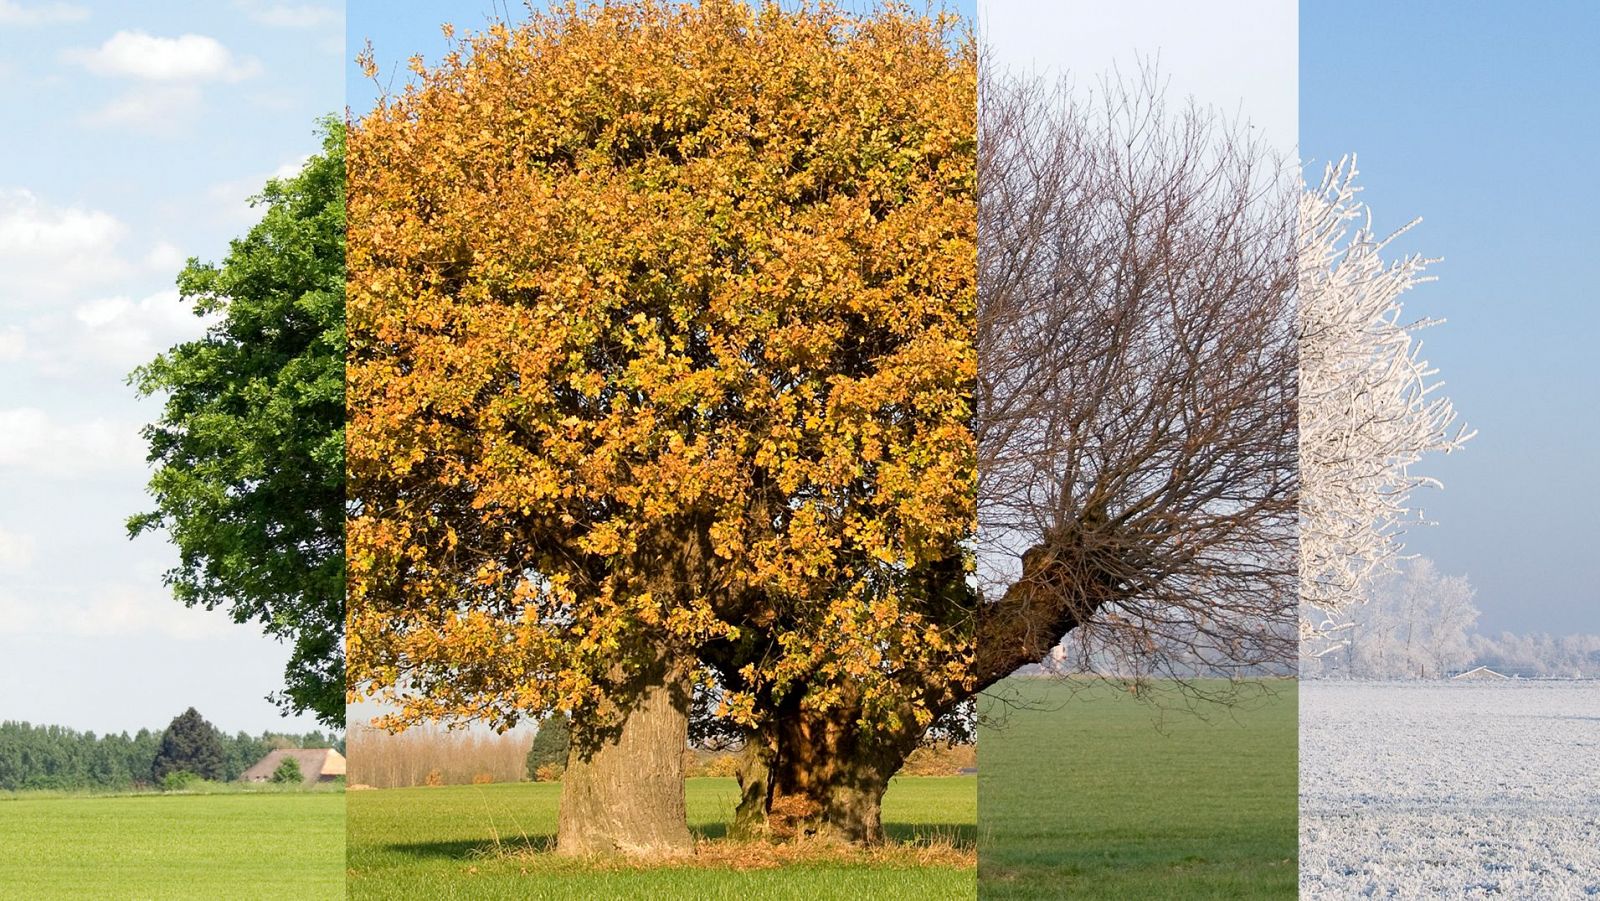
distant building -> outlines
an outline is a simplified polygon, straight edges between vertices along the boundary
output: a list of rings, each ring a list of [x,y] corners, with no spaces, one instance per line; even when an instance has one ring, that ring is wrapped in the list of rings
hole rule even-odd
[[[304,783],[329,782],[346,775],[346,759],[334,749],[322,748],[318,749],[282,749],[269,752],[264,758],[241,775],[241,780],[248,782],[269,782],[285,758],[297,761]]]
[[[1452,681],[1486,681],[1509,680],[1509,676],[1495,671],[1486,666],[1480,666],[1469,670],[1452,677]]]

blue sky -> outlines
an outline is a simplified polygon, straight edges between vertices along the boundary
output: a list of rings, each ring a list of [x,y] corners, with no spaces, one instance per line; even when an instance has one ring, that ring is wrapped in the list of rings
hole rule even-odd
[[[0,145],[0,718],[58,723],[99,732],[160,726],[191,704],[227,731],[312,727],[310,719],[284,719],[262,698],[279,686],[287,649],[219,612],[186,609],[171,600],[159,577],[176,555],[161,537],[126,538],[124,519],[147,508],[145,463],[137,428],[159,413],[158,401],[137,401],[123,380],[133,366],[202,328],[173,292],[173,279],[188,255],[215,260],[254,220],[245,200],[272,174],[292,172],[318,145],[314,119],[343,107],[343,5],[329,1],[112,3],[53,0],[0,0],[0,120],[9,124]]]
[[[1437,366],[1463,420],[1481,432],[1461,453],[1422,464],[1447,487],[1419,495],[1433,528],[1412,529],[1407,544],[1450,574],[1466,574],[1477,589],[1482,631],[1600,632],[1600,468],[1595,462],[1599,431],[1600,357],[1595,346],[1600,319],[1595,293],[1600,280],[1600,183],[1592,175],[1594,148],[1600,144],[1600,81],[1594,76],[1594,37],[1600,33],[1600,5],[1583,2],[1486,3],[1350,2],[1306,4],[1301,14],[1300,139],[1304,158],[1320,165],[1354,150],[1379,231],[1424,217],[1399,248],[1445,258],[1431,271],[1440,278],[1405,297],[1409,316],[1445,317],[1447,324],[1422,333],[1426,358]]]
[[[371,41],[381,70],[375,85],[351,62],[347,72],[349,86],[348,103],[357,116],[377,103],[379,84],[398,92],[409,75],[404,64],[412,54],[421,54],[431,65],[449,48],[438,26],[446,22],[466,31],[480,30],[491,22],[509,16],[513,23],[527,18],[527,4],[521,0],[350,0],[347,4],[347,33],[350,47],[359,50],[367,40]],[[952,0],[941,7],[957,11],[971,20],[974,16],[977,0]],[[836,5],[848,9],[870,9],[871,0],[843,0]],[[534,7],[547,7],[547,3],[535,0]]]

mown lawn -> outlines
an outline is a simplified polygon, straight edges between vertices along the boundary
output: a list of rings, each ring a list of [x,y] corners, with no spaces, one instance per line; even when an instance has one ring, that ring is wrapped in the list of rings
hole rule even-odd
[[[740,901],[850,899],[972,899],[976,889],[974,868],[945,861],[930,865],[909,848],[868,859],[819,860],[764,867],[757,859],[716,864],[642,868],[568,861],[545,852],[556,829],[559,784],[527,783],[361,791],[348,794],[349,897],[359,899],[692,899]],[[896,778],[885,798],[884,822],[892,840],[971,847],[975,832],[975,778]],[[738,794],[734,779],[698,778],[687,781],[688,820],[697,836],[711,841],[724,837]]]
[[[1232,709],[1199,703],[1199,717],[1181,708],[1184,702],[1170,691],[1159,692],[1157,700],[1137,699],[1111,686],[1016,678],[1001,687],[1023,705],[985,711],[1005,714],[1000,727],[982,729],[979,738],[979,897],[983,899],[1293,899],[1297,892],[1297,731],[1295,682],[1270,682],[1271,691]]]
[[[136,899],[154,901],[173,899],[304,899],[310,901],[344,898],[344,793],[319,791],[105,796],[28,796],[0,799],[0,897],[25,899]]]

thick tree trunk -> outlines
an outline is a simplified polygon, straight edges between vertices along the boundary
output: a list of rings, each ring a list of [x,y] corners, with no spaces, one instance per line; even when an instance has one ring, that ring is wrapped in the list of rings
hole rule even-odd
[[[565,855],[617,854],[650,857],[682,855],[692,852],[693,843],[686,824],[684,770],[691,688],[689,667],[678,663],[663,663],[641,677],[630,694],[630,706],[617,726],[601,730],[588,729],[575,721],[568,765],[563,777],[556,851]]]
[[[769,833],[768,808],[770,797],[770,778],[769,753],[759,736],[750,736],[743,749],[736,774],[741,791],[740,801],[736,808],[730,836],[737,840],[753,840],[767,837]]]
[[[880,736],[866,737],[856,725],[857,713],[835,709],[825,715],[800,711],[779,721],[775,728],[776,748],[771,764],[768,809],[770,835],[778,839],[807,837],[860,845],[878,844],[884,840],[881,816],[882,799],[890,780],[914,745]]]

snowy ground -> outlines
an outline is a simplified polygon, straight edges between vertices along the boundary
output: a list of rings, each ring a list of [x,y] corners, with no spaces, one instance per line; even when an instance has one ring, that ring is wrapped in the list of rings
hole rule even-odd
[[[1301,897],[1306,899],[1381,898],[1462,898],[1575,899],[1600,898],[1600,682],[1424,683],[1365,683],[1306,681],[1300,691]]]

